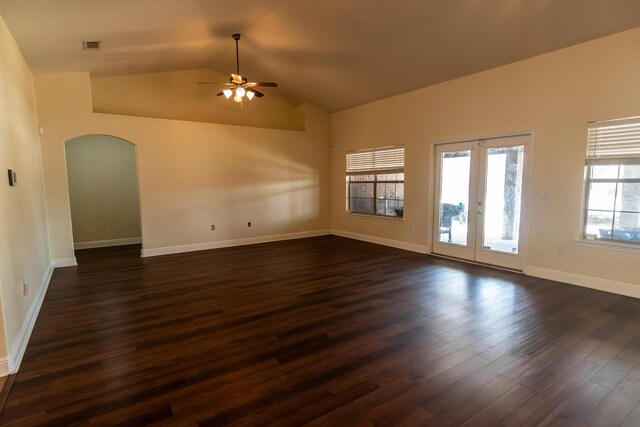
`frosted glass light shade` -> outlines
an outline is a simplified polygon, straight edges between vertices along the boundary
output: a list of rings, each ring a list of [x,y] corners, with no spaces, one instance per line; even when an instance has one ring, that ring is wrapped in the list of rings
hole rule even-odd
[[[222,91],[227,100],[228,99],[229,99],[233,93],[232,90],[227,88]]]

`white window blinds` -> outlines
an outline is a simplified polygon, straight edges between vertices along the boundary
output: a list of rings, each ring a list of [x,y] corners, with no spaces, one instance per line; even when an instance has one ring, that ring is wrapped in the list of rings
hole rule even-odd
[[[405,151],[404,147],[384,147],[386,148],[370,149],[347,153],[347,173],[366,173],[386,171],[385,172],[397,171],[401,172],[404,168],[404,163]]]
[[[587,163],[593,163],[597,162],[606,163],[615,160],[615,163],[620,163],[621,159],[633,158],[636,162],[640,156],[640,117],[633,118],[593,122],[589,124]]]

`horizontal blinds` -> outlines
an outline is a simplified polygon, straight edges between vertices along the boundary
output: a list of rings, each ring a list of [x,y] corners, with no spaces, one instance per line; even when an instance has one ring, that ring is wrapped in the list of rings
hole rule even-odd
[[[589,124],[588,144],[587,159],[592,161],[599,160],[605,162],[609,160],[634,158],[636,161],[640,156],[640,116],[635,118],[594,122]]]
[[[404,167],[404,163],[405,151],[404,147],[391,147],[387,148],[383,148],[359,151],[347,153],[347,173],[379,172],[380,171],[402,171]]]

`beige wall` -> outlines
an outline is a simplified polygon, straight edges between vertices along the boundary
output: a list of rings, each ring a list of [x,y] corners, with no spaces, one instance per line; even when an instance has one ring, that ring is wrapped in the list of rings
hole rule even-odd
[[[230,75],[224,75],[209,69],[196,69],[179,71],[91,78],[93,111],[97,112],[137,116],[270,128],[280,129],[303,130],[304,123],[295,106],[289,104],[277,98],[279,88],[266,88],[260,91],[266,94],[262,98],[244,102],[242,106],[222,96],[215,96],[224,88],[216,85],[198,85],[199,81],[226,82]]]
[[[331,115],[332,147],[332,228],[340,230],[388,239],[430,248],[432,167],[432,149],[436,142],[532,130],[535,134],[527,268],[535,267],[631,284],[640,285],[640,267],[637,254],[577,246],[574,241],[579,236],[584,162],[588,121],[640,115],[640,27],[636,29],[477,74],[336,113]],[[345,151],[398,144],[406,145],[406,193],[404,221],[399,222],[345,215]],[[542,200],[542,192],[552,191],[552,200]],[[558,245],[564,249],[560,255],[557,250]]]
[[[74,257],[64,152],[64,142],[80,135],[91,134],[113,135],[134,143],[137,147],[143,242],[143,249],[151,249],[302,232],[325,229],[329,227],[329,115],[311,105],[300,105],[298,114],[304,113],[306,131],[279,130],[93,113],[91,109],[90,79],[87,72],[36,76],[35,82],[40,120],[46,131],[42,139],[43,168],[45,177],[52,258],[59,259]],[[216,230],[210,231],[210,224],[215,224]],[[247,221],[252,221],[252,228],[247,227]]]
[[[25,333],[26,317],[47,277],[50,264],[41,162],[35,98],[31,74],[3,20],[0,18],[0,231],[0,286],[2,301],[2,313],[0,335],[5,334],[0,341],[0,359],[15,354]],[[18,186],[9,187],[7,177],[7,168],[17,171]],[[23,281],[30,286],[30,295],[24,296],[22,292]],[[4,370],[5,364],[1,359],[0,364]]]
[[[74,243],[107,241],[141,237],[140,216],[135,145],[121,139],[104,135],[86,135],[67,141],[65,145],[67,170]]]

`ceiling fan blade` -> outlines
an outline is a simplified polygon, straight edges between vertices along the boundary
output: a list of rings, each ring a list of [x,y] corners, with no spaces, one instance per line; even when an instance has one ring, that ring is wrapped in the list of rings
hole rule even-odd
[[[252,87],[278,87],[278,84],[274,82],[249,82],[248,81],[247,86]]]
[[[197,82],[197,84],[214,85],[219,85],[234,86],[234,84],[233,83],[225,82]]]
[[[224,92],[218,92],[220,93],[216,94],[216,96],[220,96],[224,95]]]
[[[264,94],[260,92],[253,88],[249,88],[246,90],[254,93],[256,97],[263,97],[264,95]]]

